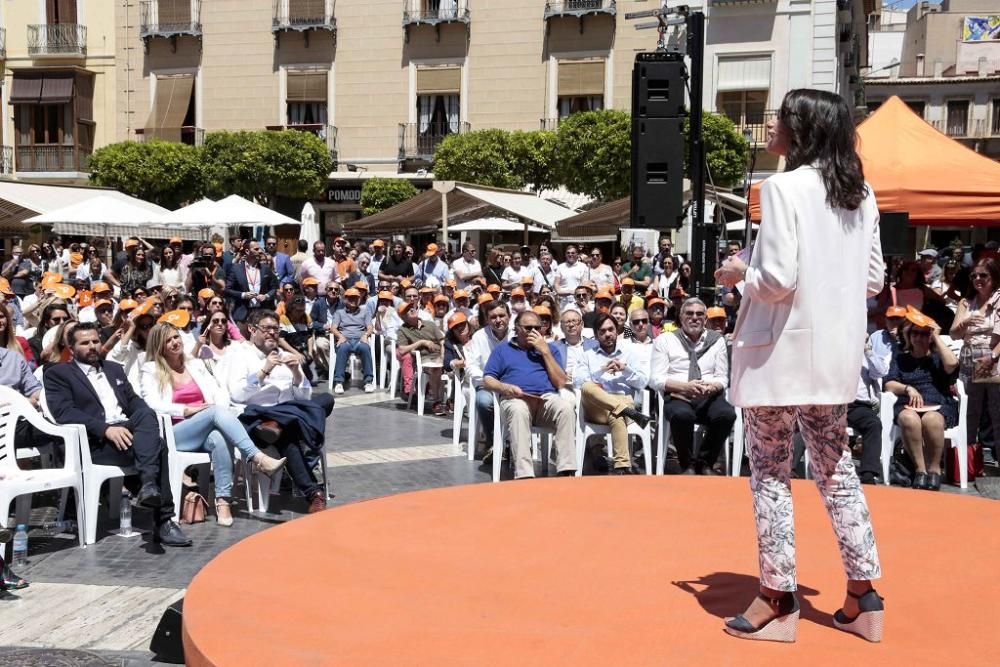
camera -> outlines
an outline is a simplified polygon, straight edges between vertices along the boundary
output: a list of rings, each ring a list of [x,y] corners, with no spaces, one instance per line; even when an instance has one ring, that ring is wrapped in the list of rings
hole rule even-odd
[[[209,269],[209,262],[207,258],[201,257],[196,257],[190,262],[189,267],[191,269]]]

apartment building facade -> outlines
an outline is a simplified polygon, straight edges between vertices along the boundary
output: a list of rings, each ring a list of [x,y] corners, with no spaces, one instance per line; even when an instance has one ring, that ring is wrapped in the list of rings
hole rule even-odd
[[[975,24],[1000,15],[1000,5],[994,0],[943,0],[942,4],[917,3],[901,18],[898,13],[877,12],[870,27],[871,40],[881,56],[865,76],[865,88],[868,107],[873,110],[892,95],[898,95],[917,113],[938,129],[973,149],[995,159],[1000,159],[1000,42],[995,39],[977,39],[978,35],[966,30],[967,19],[971,18]]]
[[[0,5],[2,53],[5,62],[2,101],[4,111],[2,152],[0,156],[0,173],[9,174],[16,169],[18,179],[52,183],[82,183],[87,181],[87,163],[94,147],[115,140],[116,87],[115,83],[115,22],[112,2],[101,0],[9,0]]]
[[[433,149],[447,135],[485,128],[520,129],[556,128],[560,118],[581,110],[630,107],[633,54],[656,47],[657,32],[636,30],[624,14],[659,7],[659,2],[644,0],[121,0],[114,3],[116,73],[114,140],[143,140],[152,137],[198,144],[207,130],[293,128],[322,136],[338,163],[324,199],[314,203],[327,234],[360,215],[360,183],[374,175],[410,178],[420,187],[429,187]],[[765,124],[787,89],[818,86],[855,100],[856,73],[868,44],[864,38],[866,0],[697,0],[686,4],[706,13],[705,107],[725,113],[762,145]]]

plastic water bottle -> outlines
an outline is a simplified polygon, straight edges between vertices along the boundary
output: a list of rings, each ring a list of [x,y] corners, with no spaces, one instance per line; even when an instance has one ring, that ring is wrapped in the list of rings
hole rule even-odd
[[[14,563],[16,567],[23,567],[27,564],[28,538],[26,527],[24,524],[17,525],[15,534],[13,540],[13,553]]]
[[[74,520],[58,520],[44,524],[43,529],[46,535],[51,536],[67,533],[72,533],[76,532],[77,525]]]
[[[123,536],[130,536],[132,533],[131,496],[127,490],[123,490],[122,493],[120,509],[120,527],[119,534]]]

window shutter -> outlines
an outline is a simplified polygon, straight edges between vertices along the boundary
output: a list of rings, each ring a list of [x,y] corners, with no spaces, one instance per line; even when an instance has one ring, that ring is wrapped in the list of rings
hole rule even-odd
[[[417,68],[416,90],[417,94],[461,93],[461,68],[456,66],[447,67]]]
[[[314,71],[312,72],[288,72],[287,76],[286,97],[286,102],[327,102],[327,71]]]

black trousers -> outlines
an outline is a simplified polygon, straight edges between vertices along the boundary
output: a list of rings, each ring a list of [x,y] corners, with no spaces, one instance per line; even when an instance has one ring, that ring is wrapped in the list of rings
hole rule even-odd
[[[158,422],[155,413],[147,408],[135,412],[127,421],[117,425],[126,427],[133,434],[132,447],[121,452],[110,440],[103,438],[99,441],[90,441],[91,456],[94,463],[107,465],[132,466],[136,468],[143,483],[150,481],[158,485],[162,499],[162,505],[154,511],[155,522],[159,524],[172,518],[174,511],[174,506],[169,479],[168,452],[164,441],[160,436]]]
[[[281,439],[275,445],[286,459],[286,469],[297,489],[307,498],[324,488],[326,479],[322,485],[317,480],[313,470],[320,461],[320,457],[325,455],[325,443],[321,443],[318,449],[305,440],[298,428],[287,429],[283,431]],[[334,398],[328,394],[317,394],[308,399],[322,408],[327,416],[331,415],[334,404]]]
[[[680,466],[682,470],[692,466],[694,456],[694,428],[696,424],[705,425],[706,432],[697,457],[697,463],[702,466],[713,466],[717,460],[723,446],[732,429],[736,416],[734,408],[725,398],[724,393],[720,393],[692,403],[679,399],[669,398],[664,405],[664,417],[669,423]]]
[[[869,472],[881,477],[882,473],[881,459],[882,449],[882,424],[879,415],[871,405],[863,402],[856,401],[848,405],[847,420],[847,425],[857,433],[862,438],[862,452],[859,473]]]

